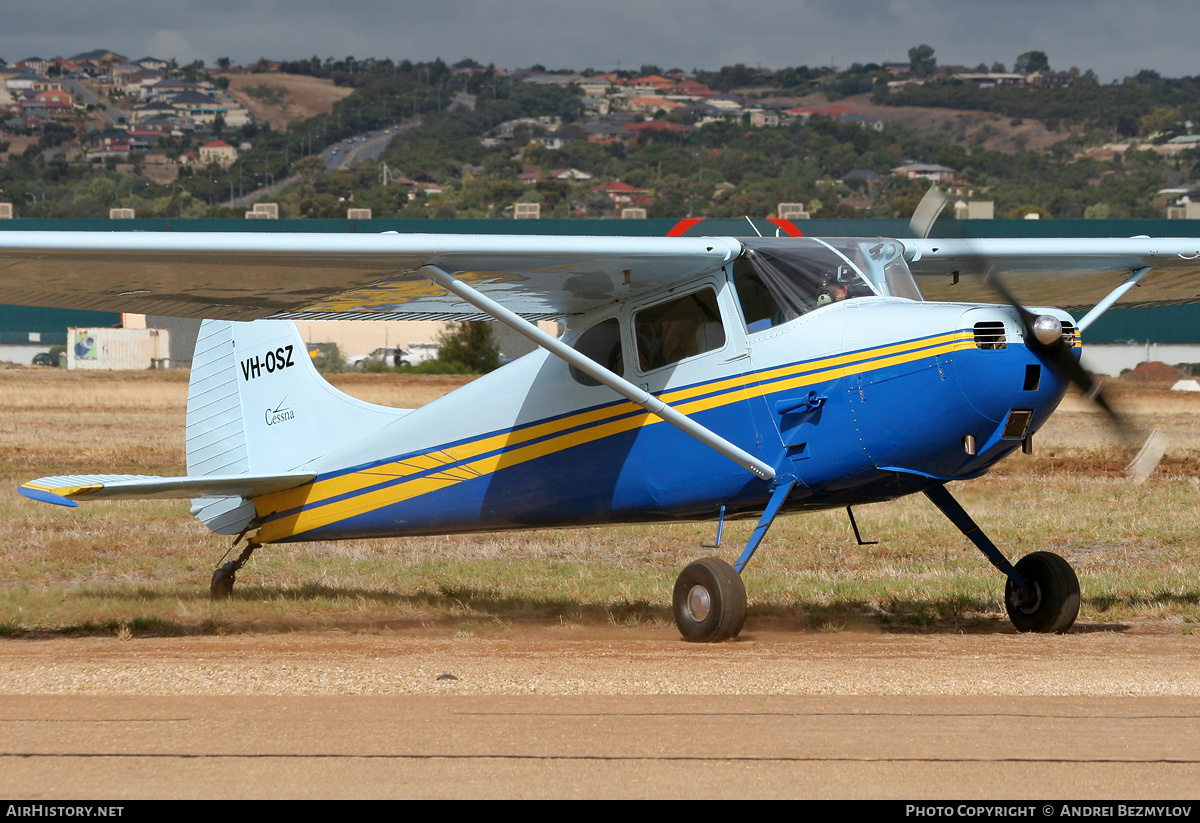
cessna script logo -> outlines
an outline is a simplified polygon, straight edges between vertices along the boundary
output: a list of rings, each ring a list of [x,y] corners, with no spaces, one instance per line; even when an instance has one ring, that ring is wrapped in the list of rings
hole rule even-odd
[[[271,426],[295,419],[295,414],[294,410],[283,406],[286,401],[286,397],[273,409],[266,409],[264,416],[266,425]]]
[[[293,357],[293,345],[287,345],[268,352],[263,356],[258,355],[241,361],[241,368],[243,377],[246,382],[266,374],[270,374],[295,365]]]

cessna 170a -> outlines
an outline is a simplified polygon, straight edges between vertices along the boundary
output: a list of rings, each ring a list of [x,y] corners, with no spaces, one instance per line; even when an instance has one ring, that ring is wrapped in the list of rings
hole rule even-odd
[[[272,543],[696,519],[759,518],[751,537],[734,564],[712,556],[692,562],[677,578],[673,600],[678,630],[689,641],[719,641],[739,634],[747,600],[740,575],[778,513],[859,505],[923,492],[1006,577],[1006,609],[1019,631],[1065,632],[1079,609],[1079,581],[1065,559],[1039,550],[1011,564],[947,491],[949,481],[977,477],[1016,449],[1028,446],[1073,382],[1094,389],[1078,362],[1081,332],[1134,284],[1142,286],[1128,305],[1200,301],[1200,239],[988,240],[682,237],[653,238],[237,233],[78,233],[5,231],[0,234],[0,303],[112,310],[204,318],[192,365],[186,418],[186,477],[95,475],[42,477],[19,487],[25,497],[71,507],[77,499],[192,498],[192,511],[211,531],[247,540],[240,557],[215,570],[212,595],[226,596],[253,550]],[[317,374],[291,319],[490,319],[509,325],[541,348],[420,409],[374,406],[342,395]],[[1001,305],[979,275],[990,271],[1031,302],[1062,309]],[[538,319],[561,320],[561,338],[538,329]],[[1078,322],[1066,309],[1087,311]]]

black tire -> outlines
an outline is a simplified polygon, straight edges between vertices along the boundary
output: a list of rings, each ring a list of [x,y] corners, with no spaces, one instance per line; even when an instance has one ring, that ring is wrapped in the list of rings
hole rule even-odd
[[[1075,572],[1064,558],[1049,552],[1036,552],[1022,558],[1014,567],[1026,582],[1026,590],[1018,589],[1010,579],[1006,584],[1005,599],[1008,615],[1019,632],[1064,633],[1071,628],[1077,616],[1080,605],[1080,585]]]
[[[230,562],[217,569],[212,576],[210,586],[210,595],[212,600],[223,600],[231,597],[236,579],[236,570],[234,562]]]
[[[746,607],[746,594],[744,584],[738,572],[726,561],[710,556],[691,563],[681,572],[674,587],[673,602],[675,621],[684,640],[691,642],[720,642],[737,636],[744,623]]]

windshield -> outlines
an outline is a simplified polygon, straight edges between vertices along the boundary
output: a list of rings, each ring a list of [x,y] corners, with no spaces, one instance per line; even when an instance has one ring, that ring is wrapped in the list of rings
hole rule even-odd
[[[734,284],[740,298],[748,330],[757,331],[786,321],[826,304],[868,296],[890,296],[916,300],[922,299],[903,257],[901,244],[891,240],[847,238],[749,238],[743,240],[745,252],[734,264]]]

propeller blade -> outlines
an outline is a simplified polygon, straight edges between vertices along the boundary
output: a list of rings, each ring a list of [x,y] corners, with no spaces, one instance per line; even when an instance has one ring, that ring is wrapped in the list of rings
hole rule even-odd
[[[1125,469],[1125,475],[1133,482],[1140,485],[1145,482],[1164,456],[1168,441],[1168,437],[1156,428],[1151,433],[1138,453]]]
[[[916,208],[910,221],[909,227],[915,236],[922,238],[928,237],[934,224],[941,212],[949,201],[949,197],[935,186],[930,186]]]

